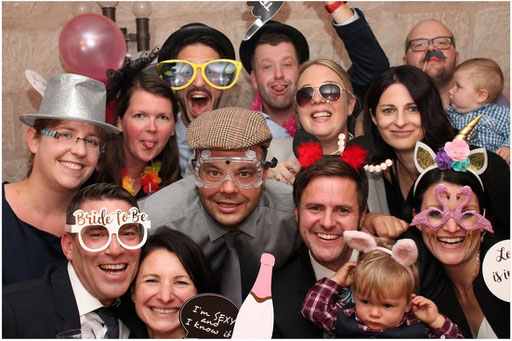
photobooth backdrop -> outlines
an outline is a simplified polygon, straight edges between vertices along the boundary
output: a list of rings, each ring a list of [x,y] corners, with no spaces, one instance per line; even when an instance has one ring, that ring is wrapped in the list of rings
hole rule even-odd
[[[37,112],[42,98],[25,79],[24,69],[32,69],[47,79],[54,74],[66,71],[59,57],[59,36],[64,26],[73,16],[71,2],[2,2],[2,161],[3,181],[17,181],[26,174],[29,153],[25,140],[26,126],[19,121],[19,116],[24,113]],[[414,24],[423,19],[436,18],[444,22],[453,30],[461,61],[473,57],[485,57],[494,59],[501,67],[505,75],[505,95],[510,99],[510,5],[508,1],[496,2],[481,1],[477,2],[383,2],[349,2],[350,6],[362,9],[378,40],[389,58],[391,65],[401,65],[404,52],[404,41],[407,33]],[[161,45],[171,33],[190,22],[201,22],[220,30],[230,38],[238,55],[238,50],[242,35],[254,20],[244,2],[173,2],[152,2],[152,12],[149,18],[150,46]],[[330,16],[325,10],[322,2],[292,2],[285,4],[274,19],[296,27],[305,35],[309,43],[311,59],[322,57],[334,59],[347,69],[351,64],[343,45],[332,28]],[[226,91],[223,98],[224,104],[249,107],[253,94],[248,75],[244,69],[236,86]],[[121,27],[126,27],[130,33],[135,32],[135,18],[132,12],[133,2],[120,1],[116,9],[116,22]],[[93,13],[101,14],[101,9],[96,2],[89,4]],[[136,53],[136,43],[128,43],[128,53]]]

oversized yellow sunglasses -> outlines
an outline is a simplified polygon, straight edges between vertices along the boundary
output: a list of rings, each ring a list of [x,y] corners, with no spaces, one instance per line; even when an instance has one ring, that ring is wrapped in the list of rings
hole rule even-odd
[[[167,82],[173,90],[180,90],[186,88],[193,82],[197,75],[197,71],[200,67],[204,81],[214,88],[222,90],[228,89],[235,85],[238,79],[242,65],[240,62],[229,59],[216,59],[200,64],[193,63],[188,61],[174,59],[160,62],[156,64],[157,71],[161,78]]]

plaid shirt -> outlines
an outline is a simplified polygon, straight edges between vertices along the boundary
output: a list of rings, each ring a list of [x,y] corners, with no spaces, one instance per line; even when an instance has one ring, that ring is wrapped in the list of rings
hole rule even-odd
[[[302,313],[305,318],[311,320],[313,323],[329,333],[334,335],[336,331],[336,323],[337,317],[340,312],[347,303],[337,301],[337,295],[344,288],[332,280],[327,278],[322,278],[310,289],[303,303],[302,309]],[[464,338],[457,325],[445,317],[445,321],[442,327],[438,329],[427,328],[424,335],[428,338]],[[353,316],[356,320],[360,329],[365,332],[380,332],[383,330],[374,330],[363,324],[357,316],[354,307],[343,310],[344,315],[348,317]],[[411,325],[421,322],[412,311],[405,313],[401,321],[397,326],[398,327],[404,324]]]
[[[464,114],[459,114],[451,107],[446,110],[449,117],[452,122],[453,126],[460,130],[469,122],[480,114],[485,114],[469,135],[467,139],[468,144],[472,144],[494,152],[502,146],[510,146],[510,110],[506,107],[497,105],[493,103],[489,103],[482,106],[472,112]]]

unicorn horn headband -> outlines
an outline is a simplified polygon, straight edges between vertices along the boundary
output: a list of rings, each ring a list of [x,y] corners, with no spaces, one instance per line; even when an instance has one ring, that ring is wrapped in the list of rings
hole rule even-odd
[[[417,169],[420,173],[415,182],[413,188],[413,194],[415,194],[417,186],[424,175],[435,168],[442,170],[447,170],[452,169],[459,172],[464,172],[468,171],[475,175],[482,187],[484,187],[479,175],[486,171],[488,160],[485,148],[478,148],[471,151],[465,139],[478,122],[482,115],[480,115],[467,124],[456,136],[453,141],[445,143],[444,147],[439,148],[437,154],[427,145],[421,142],[416,142],[414,153],[414,163]]]
[[[472,120],[461,130],[459,132],[454,138],[454,140],[459,139],[466,140],[467,137],[472,130],[483,116],[483,114],[480,114]]]
[[[344,231],[343,236],[344,241],[352,248],[365,253],[376,250],[379,250],[389,254],[392,258],[394,260],[405,268],[411,277],[412,283],[414,289],[415,283],[414,276],[410,267],[416,262],[418,255],[418,251],[415,242],[411,239],[400,239],[394,244],[391,250],[377,245],[374,237],[364,232],[358,231]]]

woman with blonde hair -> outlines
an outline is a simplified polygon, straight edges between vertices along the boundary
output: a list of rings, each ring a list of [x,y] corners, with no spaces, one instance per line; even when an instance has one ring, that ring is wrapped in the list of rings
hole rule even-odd
[[[348,118],[353,114],[357,99],[353,93],[352,85],[348,73],[337,63],[328,59],[316,59],[303,64],[299,71],[297,83],[297,91],[295,97],[295,102],[299,128],[314,136],[320,141],[324,154],[339,154],[338,147],[339,135],[344,134],[350,140],[353,135],[349,135]],[[285,149],[288,153],[286,161],[279,162],[276,168],[269,170],[267,177],[282,182],[292,184],[300,167],[292,153],[291,138],[279,144],[273,143],[269,149],[269,155],[281,155]]]

